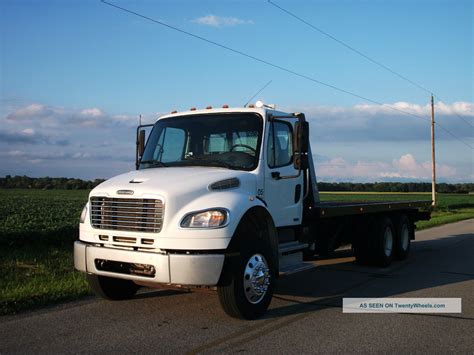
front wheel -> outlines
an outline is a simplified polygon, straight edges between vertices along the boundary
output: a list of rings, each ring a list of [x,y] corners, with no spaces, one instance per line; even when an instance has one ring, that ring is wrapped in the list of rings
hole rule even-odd
[[[91,274],[87,274],[87,280],[90,287],[96,295],[102,298],[112,300],[123,300],[132,298],[136,293],[140,287],[133,282],[129,280],[120,279],[102,276]]]
[[[224,271],[225,275],[228,280],[226,284],[217,288],[219,299],[224,311],[229,315],[235,318],[248,319],[254,319],[263,315],[266,311],[272,299],[274,284],[274,276],[268,261],[268,255],[264,252],[260,250],[244,253],[239,260],[233,264],[229,263]]]

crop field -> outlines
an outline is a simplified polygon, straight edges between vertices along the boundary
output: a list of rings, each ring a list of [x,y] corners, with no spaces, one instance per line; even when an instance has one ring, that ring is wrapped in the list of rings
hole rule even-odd
[[[2,190],[0,192],[0,271],[0,282],[2,286],[0,290],[0,314],[12,313],[22,310],[76,297],[87,294],[88,290],[83,275],[73,270],[73,257],[72,251],[73,241],[77,238],[79,217],[82,209],[87,200],[88,191],[50,190]]]
[[[58,302],[77,298],[89,294],[83,274],[73,271],[73,243],[78,234],[78,225],[80,213],[87,200],[88,190],[52,190],[0,189],[0,271],[0,285],[0,314],[9,314]],[[433,220],[419,222],[418,229],[469,218],[474,218],[474,195],[439,194],[439,206],[433,214]],[[364,193],[322,193],[321,197],[323,201],[335,200],[344,201],[385,200],[430,200],[431,194],[386,194]]]

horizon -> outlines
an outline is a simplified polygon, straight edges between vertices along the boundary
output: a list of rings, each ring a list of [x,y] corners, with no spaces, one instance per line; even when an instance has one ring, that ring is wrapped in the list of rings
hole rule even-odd
[[[359,95],[354,97],[202,42],[93,0],[64,2],[28,1],[5,1],[0,4],[1,55],[0,110],[0,176],[13,175],[40,177],[72,176],[83,179],[108,178],[134,169],[135,130],[140,115],[150,123],[165,112],[197,106],[241,106],[267,83],[272,82],[254,99],[276,104],[280,111],[305,112],[310,125],[312,148],[318,182],[431,182],[430,124],[421,118],[430,119],[429,94],[368,61],[277,9],[266,1],[202,2],[185,1],[133,2],[118,0],[113,3],[192,33]],[[440,95],[435,104],[437,183],[474,183],[474,148],[473,4],[469,1],[353,1],[316,1],[311,3],[274,0],[278,4],[413,81]]]

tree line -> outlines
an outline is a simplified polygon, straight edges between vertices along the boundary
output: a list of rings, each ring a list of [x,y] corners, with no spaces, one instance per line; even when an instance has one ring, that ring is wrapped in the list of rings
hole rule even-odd
[[[4,177],[0,177],[0,188],[17,188],[40,189],[66,189],[68,190],[89,189],[93,188],[105,180],[104,179],[86,180],[62,177],[58,178],[52,177],[46,177],[34,178],[26,176],[12,176],[8,175]],[[353,183],[345,182],[340,182],[336,183],[330,182],[318,182],[318,187],[319,191],[353,192],[431,192],[431,183],[417,182],[408,182],[404,183],[398,182]],[[444,193],[465,193],[474,192],[474,183],[461,183],[453,184],[441,183],[437,185],[437,192]]]
[[[85,180],[73,178],[59,177],[60,178],[52,177],[46,177],[34,178],[26,176],[13,176],[7,175],[4,177],[0,177],[0,188],[16,188],[39,189],[55,189],[78,190],[89,190],[102,183],[106,179]]]

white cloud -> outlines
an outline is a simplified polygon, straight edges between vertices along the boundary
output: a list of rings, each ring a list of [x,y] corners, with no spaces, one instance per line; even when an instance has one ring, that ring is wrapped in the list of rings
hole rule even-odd
[[[24,116],[28,117],[28,116],[40,114],[45,108],[45,106],[44,105],[36,104],[32,104],[25,107],[21,108],[16,111],[16,115],[19,117],[23,117]]]
[[[253,20],[245,20],[234,17],[223,17],[210,14],[211,15],[204,16],[195,19],[191,21],[200,25],[208,26],[213,27],[217,27],[232,26],[250,24],[254,24]]]
[[[35,134],[35,130],[31,128],[25,128],[27,129],[23,129],[21,132],[26,135],[29,136],[34,136]]]
[[[310,123],[313,140],[336,141],[412,141],[416,140],[425,141],[430,140],[430,130],[431,110],[429,105],[420,105],[404,102],[395,102],[397,103],[380,105],[368,104],[355,105],[350,107],[328,106],[308,106],[283,108],[284,111],[297,112],[305,112],[307,118]],[[456,136],[469,143],[474,144],[474,130],[466,121],[474,124],[474,104],[469,102],[458,102],[451,104],[439,102],[435,108],[435,120],[440,125],[436,127],[438,140],[451,140],[455,139],[439,126],[446,128]],[[420,116],[424,119],[404,114],[392,108]],[[457,116],[463,116],[464,121]]]
[[[44,130],[59,129],[64,130],[65,127],[72,127],[77,126],[89,128],[121,125],[128,126],[134,126],[137,122],[136,118],[125,115],[110,115],[99,108],[71,109],[65,109],[61,107],[34,104],[19,108],[8,114],[4,119],[0,119],[0,123],[15,125],[19,123],[32,125],[35,127],[29,129],[46,129]]]
[[[408,153],[391,162],[371,161],[364,161],[350,162],[340,157],[315,162],[317,172],[321,180],[336,180],[356,178],[361,181],[373,181],[388,178],[396,178],[416,180],[427,180],[431,179],[431,162],[417,162],[415,158],[412,154]],[[445,178],[454,178],[457,174],[457,169],[449,165],[443,164],[437,164],[436,168],[438,177],[442,179]]]
[[[81,111],[81,115],[91,117],[99,117],[104,115],[104,113],[98,108],[89,108]]]

